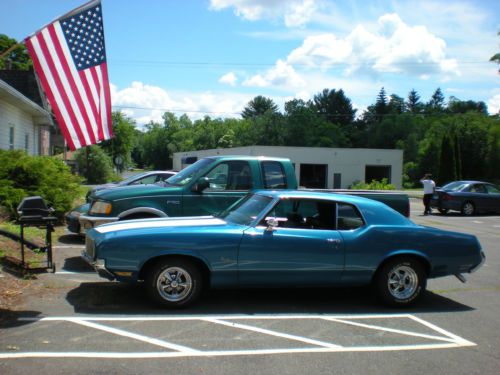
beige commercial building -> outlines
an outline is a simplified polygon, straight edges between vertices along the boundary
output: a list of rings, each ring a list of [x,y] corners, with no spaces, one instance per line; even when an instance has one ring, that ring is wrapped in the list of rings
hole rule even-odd
[[[385,178],[398,189],[402,187],[403,150],[373,149],[339,148],[290,147],[272,146],[248,146],[225,149],[214,149],[174,153],[173,168],[179,170],[201,158],[208,156],[221,155],[238,155],[261,156],[289,158],[294,165],[296,176],[300,186],[311,188],[347,189],[354,183],[360,181],[368,182]]]

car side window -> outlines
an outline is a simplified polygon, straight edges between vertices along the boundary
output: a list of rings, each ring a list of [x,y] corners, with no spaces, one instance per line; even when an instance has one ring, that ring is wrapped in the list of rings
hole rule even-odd
[[[358,210],[352,205],[343,203],[338,203],[338,209],[337,213],[338,217],[338,230],[353,230],[358,228],[364,225],[364,222]]]
[[[278,222],[278,227],[286,228],[299,229],[328,230],[335,230],[336,223],[335,216],[336,210],[334,202],[324,200],[304,199],[282,199],[268,214],[260,224],[266,226],[266,220],[271,217],[275,218]]]
[[[492,185],[485,185],[487,192],[491,194],[500,194],[500,189]]]
[[[479,193],[486,193],[486,189],[484,185],[480,184],[477,184],[472,186],[470,191],[472,192]]]
[[[287,186],[285,173],[283,167],[281,163],[273,161],[262,161],[262,166],[263,180],[265,189],[285,189]]]
[[[235,161],[231,162],[224,162],[219,164],[210,171],[206,176],[209,181],[209,189],[214,190],[249,190],[252,188],[253,184],[251,172],[248,162],[244,161]]]
[[[209,189],[214,190],[226,190],[227,186],[229,167],[228,163],[220,163],[209,172],[205,177],[207,177],[209,182]]]

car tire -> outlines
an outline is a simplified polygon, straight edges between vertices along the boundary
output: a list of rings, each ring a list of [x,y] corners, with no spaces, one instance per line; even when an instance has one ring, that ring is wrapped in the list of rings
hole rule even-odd
[[[442,215],[446,215],[449,211],[448,209],[439,208],[438,210]]]
[[[198,267],[188,260],[176,258],[161,260],[153,267],[148,272],[145,279],[145,285],[151,299],[157,303],[169,308],[181,308],[192,304],[198,299],[202,291],[202,276]]]
[[[408,257],[398,257],[390,260],[381,266],[376,275],[374,282],[377,294],[384,304],[393,307],[405,307],[410,306],[417,302],[425,292],[427,281],[427,277],[422,263],[414,258]]]
[[[473,203],[469,201],[465,202],[464,202],[462,206],[461,211],[463,215],[470,216],[474,214],[475,212],[475,207]]]

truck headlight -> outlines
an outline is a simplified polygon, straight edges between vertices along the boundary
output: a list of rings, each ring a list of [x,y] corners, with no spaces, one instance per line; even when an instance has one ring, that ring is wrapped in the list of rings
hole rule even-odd
[[[90,214],[104,214],[109,215],[111,212],[112,208],[112,204],[108,202],[101,201],[97,201],[92,204],[92,205],[89,211]]]

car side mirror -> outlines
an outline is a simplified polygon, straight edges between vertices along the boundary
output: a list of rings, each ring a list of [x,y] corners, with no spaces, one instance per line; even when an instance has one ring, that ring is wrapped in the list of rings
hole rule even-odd
[[[267,219],[266,222],[268,226],[267,225],[266,231],[272,232],[273,231],[279,226],[279,222],[276,218],[272,217]]]
[[[209,187],[209,179],[206,177],[201,177],[192,188],[192,191],[200,193],[202,192]]]

